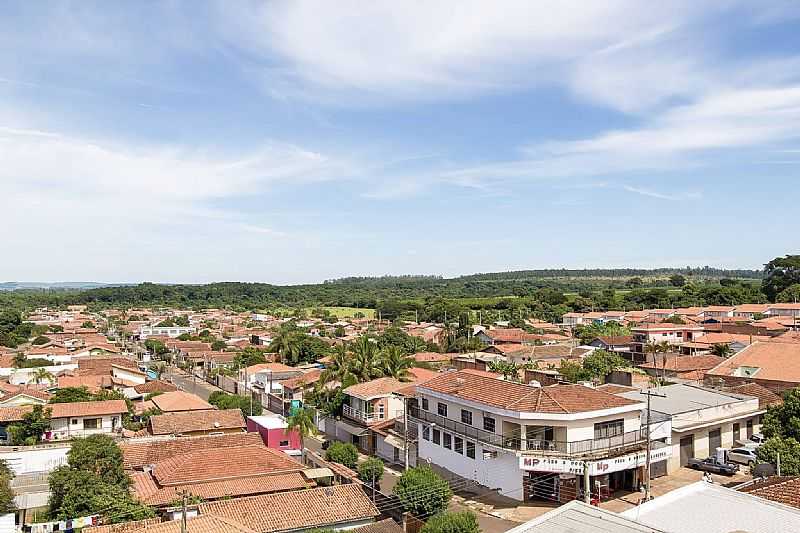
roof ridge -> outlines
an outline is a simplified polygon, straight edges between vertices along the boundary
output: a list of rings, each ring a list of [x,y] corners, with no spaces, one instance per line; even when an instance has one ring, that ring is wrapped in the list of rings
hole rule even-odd
[[[547,391],[547,396],[560,408],[564,411],[565,414],[571,413],[571,411],[567,409],[554,397],[548,392]],[[542,392],[544,392],[544,388],[541,388]]]

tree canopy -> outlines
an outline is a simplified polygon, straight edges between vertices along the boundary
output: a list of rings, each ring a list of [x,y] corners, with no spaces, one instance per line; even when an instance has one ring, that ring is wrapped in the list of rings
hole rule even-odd
[[[462,511],[460,512],[445,512],[429,518],[421,530],[421,533],[480,533],[481,530],[475,514],[469,511]]]
[[[419,466],[407,470],[403,473],[392,491],[400,500],[405,510],[418,518],[424,518],[438,514],[446,510],[453,493],[448,483],[428,466]]]

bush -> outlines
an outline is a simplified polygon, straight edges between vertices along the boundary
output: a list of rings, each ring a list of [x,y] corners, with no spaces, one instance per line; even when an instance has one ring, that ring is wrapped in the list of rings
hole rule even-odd
[[[352,443],[333,442],[326,452],[325,457],[326,460],[341,464],[350,468],[355,468],[358,457],[358,452],[356,447]]]
[[[38,335],[32,342],[33,345],[43,345],[48,343],[52,340],[51,339],[45,336],[41,335]]]
[[[208,402],[221,410],[239,408],[242,412],[243,416],[260,416],[263,411],[263,407],[260,402],[245,396],[230,394],[220,391],[216,391],[209,396]]]
[[[379,482],[383,476],[384,470],[383,462],[377,458],[372,457],[359,464],[357,469],[359,478],[366,483]]]
[[[405,510],[418,517],[425,517],[440,513],[446,510],[453,493],[448,483],[426,465],[410,469],[403,473],[394,489],[394,493],[401,501]]]
[[[431,517],[423,527],[420,533],[480,533],[480,528],[476,517],[471,511],[463,511],[461,512],[447,512]]]

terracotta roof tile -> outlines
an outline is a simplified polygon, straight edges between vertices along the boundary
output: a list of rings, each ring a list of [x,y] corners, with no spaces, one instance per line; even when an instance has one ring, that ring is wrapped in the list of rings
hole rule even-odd
[[[655,362],[651,361],[641,364],[640,367],[651,369],[660,369],[664,368],[671,371],[684,372],[695,370],[708,370],[722,363],[725,359],[714,355],[700,355],[698,356],[669,356],[664,358],[664,361],[659,361]]]
[[[403,527],[390,518],[389,518],[350,530],[353,533],[403,533]]]
[[[794,507],[800,508],[800,476],[788,477],[784,476],[780,477],[775,476],[762,482],[757,482],[738,488],[737,490],[775,502]]]
[[[123,455],[123,464],[126,469],[138,469],[148,465],[152,465],[175,456],[202,450],[228,448],[234,447],[263,445],[263,441],[259,433],[235,433],[215,436],[189,437],[181,437],[166,439],[150,439],[130,440],[120,445]]]
[[[345,484],[297,491],[285,492],[199,504],[200,515],[207,514],[229,518],[243,524],[260,533],[319,528],[373,519],[381,513],[363,491],[360,484]]]
[[[745,383],[731,387],[727,390],[738,394],[742,394],[755,397],[759,399],[759,408],[765,408],[771,405],[779,405],[783,403],[783,399],[781,397],[770,390],[756,383]]]
[[[134,390],[138,393],[143,394],[147,394],[155,392],[170,392],[179,390],[176,386],[170,383],[159,380],[155,380],[151,381],[147,381],[146,383],[134,386]]]
[[[745,367],[758,370],[748,376],[756,379],[800,383],[800,344],[779,342],[756,342],[745,348],[708,372],[707,376],[734,376],[738,368]]]
[[[269,474],[301,471],[304,467],[284,453],[261,445],[253,446],[207,449],[174,456],[156,464],[152,473],[160,486],[194,483]]]
[[[182,529],[181,520],[175,520],[164,522],[157,518],[140,521],[103,526],[84,528],[82,533],[180,533]],[[187,530],[192,533],[257,533],[252,530],[230,519],[211,515],[206,515],[187,519]]]
[[[445,373],[417,387],[419,391],[423,393],[428,390],[483,404],[515,411],[561,414],[584,412],[610,408],[632,406],[641,403],[580,385],[555,385],[547,387],[535,387],[478,375],[468,372],[461,371]]]
[[[242,413],[240,409],[194,411],[167,413],[150,417],[150,425],[151,433],[155,435],[164,435],[188,433],[198,431],[209,431],[242,428],[246,426]]]
[[[321,377],[322,371],[318,369],[314,369],[299,376],[280,381],[284,388],[294,389],[312,384],[318,381]]]
[[[171,412],[194,411],[215,409],[213,406],[198,396],[193,394],[178,390],[157,395],[152,397],[151,400],[156,407],[165,413]]]

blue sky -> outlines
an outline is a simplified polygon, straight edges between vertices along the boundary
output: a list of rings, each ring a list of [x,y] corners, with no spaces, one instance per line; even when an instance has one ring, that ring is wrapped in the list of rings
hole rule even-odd
[[[0,10],[0,240],[3,244],[0,279],[192,282],[231,280],[294,283],[351,275],[427,273],[447,275],[526,268],[707,265],[757,268],[774,256],[797,251],[796,223],[800,186],[800,5],[791,1],[674,1],[657,5],[636,0],[584,1],[296,2],[7,2]]]

